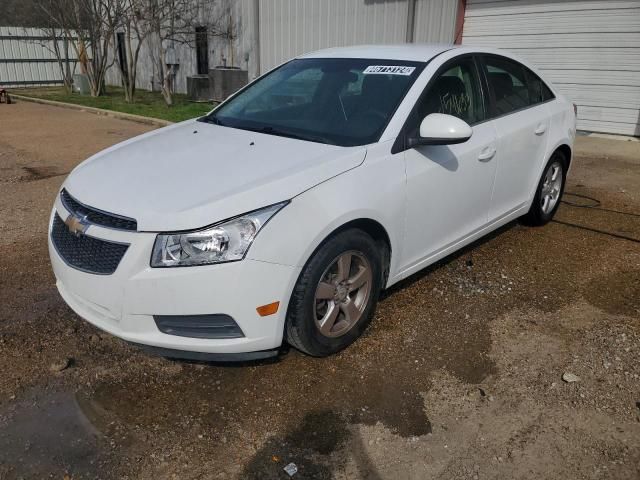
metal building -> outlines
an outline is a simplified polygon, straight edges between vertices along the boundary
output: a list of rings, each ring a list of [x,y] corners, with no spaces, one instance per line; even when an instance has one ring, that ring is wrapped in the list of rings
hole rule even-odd
[[[640,0],[467,0],[463,32],[463,44],[504,48],[531,61],[564,93],[578,105],[578,128],[582,130],[640,136]]]
[[[504,48],[520,55],[534,64],[563,92],[578,105],[578,127],[582,130],[640,136],[640,0],[194,0],[230,10],[236,36],[230,41],[215,37],[199,37],[195,31],[193,45],[177,44],[172,54],[178,67],[174,85],[178,92],[186,92],[186,77],[220,65],[234,66],[247,70],[250,80],[296,55],[328,47],[359,44],[418,42],[457,43]],[[0,83],[15,85],[43,84],[60,81],[54,58],[46,48],[38,44],[39,34],[34,30],[0,28]],[[158,80],[148,48],[143,46],[139,62],[137,82],[140,89],[158,88]],[[121,84],[120,71],[114,66],[108,71],[107,82],[114,85]]]
[[[287,59],[299,54],[324,48],[358,44],[420,42],[453,43],[455,39],[456,16],[459,2],[455,0],[412,0],[406,1],[370,0],[261,0],[259,4],[260,24],[260,61],[263,71],[272,68]]]
[[[218,39],[211,39],[208,46],[209,66],[216,66],[233,58],[235,65],[248,70],[251,79],[300,53],[335,46],[374,43],[432,42],[498,47],[513,51],[536,65],[565,94],[578,105],[578,126],[581,130],[640,136],[640,0],[315,0],[232,0],[238,38],[230,45],[225,45]],[[183,46],[178,53],[183,63],[177,82],[178,91],[186,91],[186,76],[197,72],[196,53]],[[149,65],[142,67],[141,86],[147,89],[153,73]]]
[[[462,4],[462,0],[226,0],[231,3],[232,14],[236,39],[231,42],[215,37],[208,38],[205,47],[209,67],[223,65],[239,67],[248,70],[250,80],[296,55],[324,48],[358,44],[420,42],[453,43],[456,37],[456,18]],[[179,67],[175,80],[175,87],[178,92],[186,93],[186,76],[199,73],[197,45],[175,44],[175,54]],[[156,77],[148,50],[142,48],[137,86],[148,89]],[[120,84],[120,75],[114,65],[107,76],[107,82],[116,85]],[[224,8],[226,1],[220,0],[220,8]],[[460,17],[458,32],[461,26]]]

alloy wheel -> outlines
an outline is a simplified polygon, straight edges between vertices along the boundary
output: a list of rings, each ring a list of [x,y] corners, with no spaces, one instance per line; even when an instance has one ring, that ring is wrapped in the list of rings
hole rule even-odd
[[[317,329],[325,336],[334,338],[342,336],[357,324],[366,309],[372,288],[372,269],[370,263],[361,252],[353,251],[347,251],[337,257],[324,272],[316,288],[314,306],[314,318]]]
[[[549,214],[555,207],[559,199],[563,180],[563,170],[560,162],[555,162],[550,165],[545,174],[540,197],[542,214]]]

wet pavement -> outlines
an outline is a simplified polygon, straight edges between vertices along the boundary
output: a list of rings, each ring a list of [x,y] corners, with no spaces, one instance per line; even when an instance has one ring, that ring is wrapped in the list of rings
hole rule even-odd
[[[96,417],[90,410],[90,406],[68,391],[58,392],[36,391],[27,392],[22,400],[12,405],[4,411],[1,419],[3,427],[0,433],[0,457],[22,475],[28,475],[34,478],[47,478],[52,472],[73,471],[77,476],[90,477],[98,473],[104,460],[102,441],[102,435],[94,424]]]
[[[8,232],[0,247],[0,479],[27,478],[202,478],[288,478],[282,467],[294,461],[299,479],[360,478],[637,478],[640,474],[640,236],[640,148],[610,140],[581,139],[565,201],[586,206],[595,198],[597,209],[562,204],[555,221],[544,228],[527,228],[515,222],[385,292],[372,325],[356,344],[332,358],[314,359],[290,350],[274,361],[243,364],[207,364],[174,361],[148,355],[92,327],[72,313],[56,292],[46,250],[46,222],[53,197],[66,172],[90,153],[147,127],[52,107],[17,104],[13,111],[15,127],[0,131],[0,225]],[[19,125],[37,114],[41,120],[36,137],[49,139],[46,148],[25,136]],[[87,132],[78,143],[50,140],[82,124]],[[577,384],[564,384],[560,377],[568,369],[582,378]],[[7,111],[0,108],[0,123]]]

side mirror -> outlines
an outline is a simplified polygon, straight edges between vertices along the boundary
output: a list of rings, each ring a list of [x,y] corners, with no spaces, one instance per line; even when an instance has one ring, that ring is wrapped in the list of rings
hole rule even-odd
[[[414,138],[410,139],[410,146],[423,145],[444,145],[464,143],[471,137],[473,132],[471,127],[464,121],[451,115],[436,113],[432,113],[425,117],[421,123],[419,131],[419,138]]]

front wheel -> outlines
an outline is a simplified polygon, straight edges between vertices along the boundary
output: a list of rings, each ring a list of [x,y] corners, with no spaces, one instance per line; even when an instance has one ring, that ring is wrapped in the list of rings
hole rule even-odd
[[[364,231],[357,229],[350,229],[339,233],[328,240],[317,250],[302,271],[294,290],[288,309],[286,330],[287,340],[294,347],[310,355],[322,357],[338,352],[352,343],[361,335],[373,316],[382,282],[382,255],[379,245]]]
[[[531,206],[528,212],[523,218],[523,223],[534,226],[541,226],[551,221],[557,210],[564,190],[566,178],[566,170],[567,160],[562,152],[556,151],[551,157],[545,168],[537,189]]]

